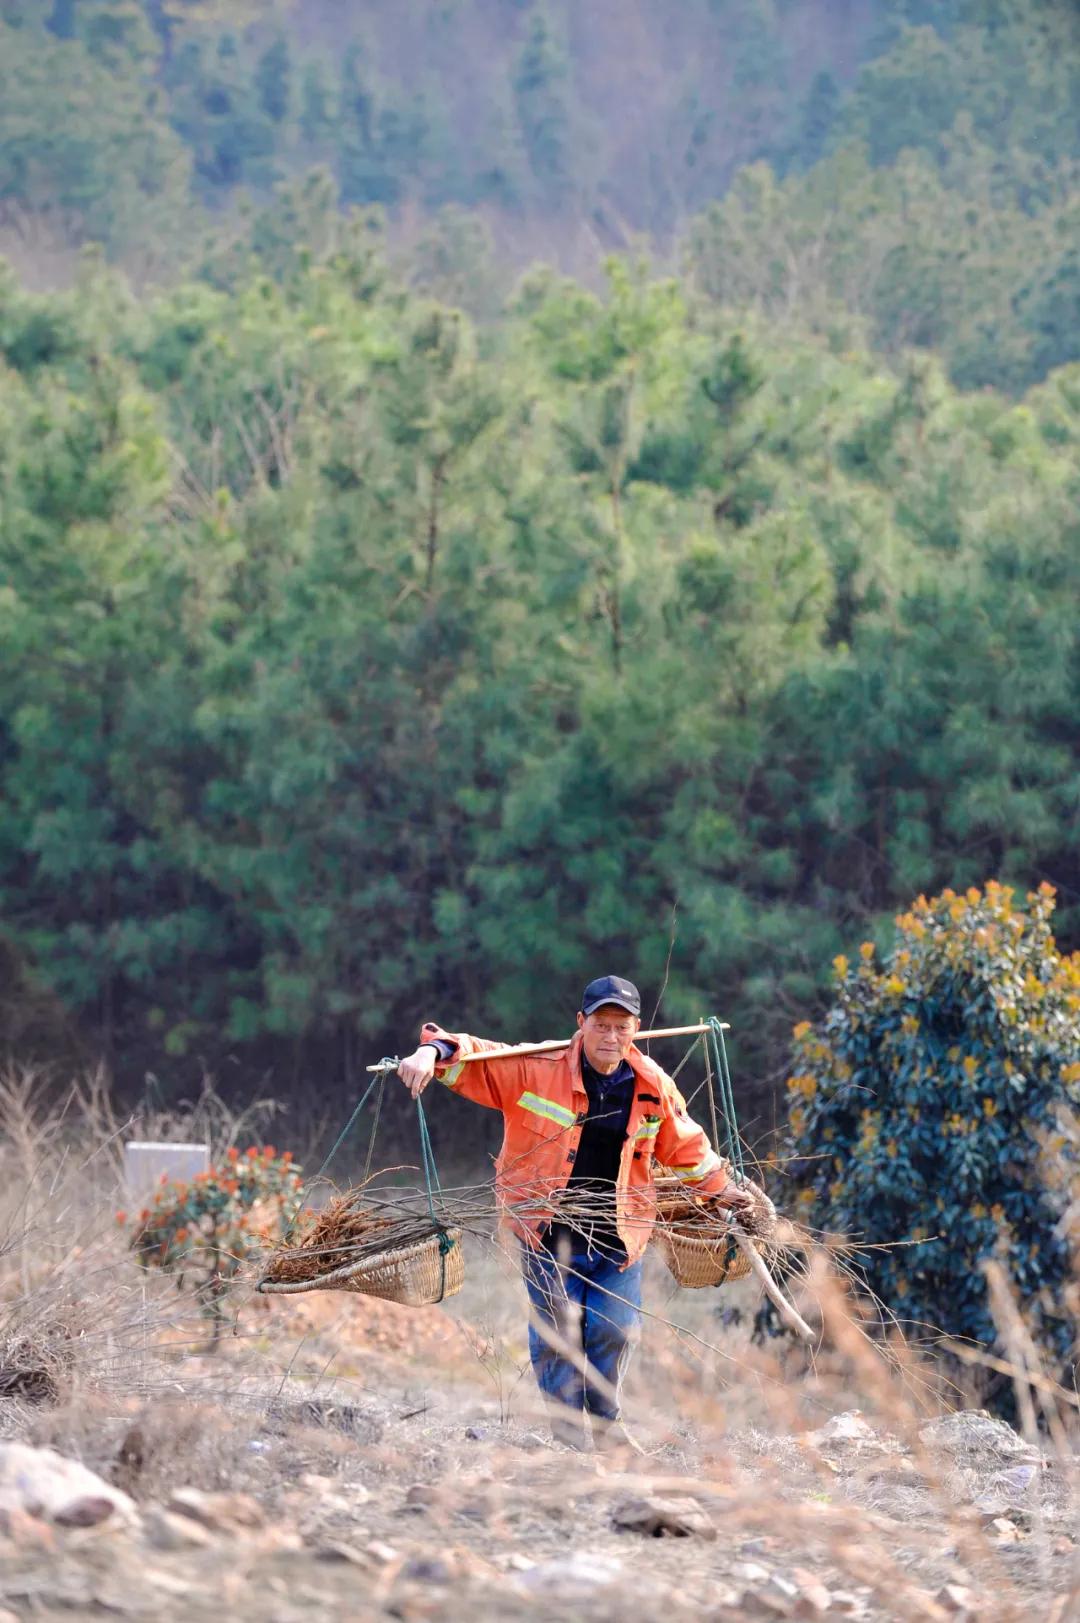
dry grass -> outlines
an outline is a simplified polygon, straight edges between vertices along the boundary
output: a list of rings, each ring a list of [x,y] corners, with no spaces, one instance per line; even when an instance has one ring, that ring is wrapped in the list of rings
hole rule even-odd
[[[515,1555],[556,1560],[574,1548],[626,1564],[628,1543],[609,1527],[612,1492],[692,1493],[724,1527],[718,1544],[654,1545],[618,1605],[645,1618],[716,1606],[746,1583],[739,1562],[812,1572],[830,1588],[857,1591],[872,1617],[944,1618],[934,1597],[946,1582],[975,1593],[980,1623],[1080,1616],[1080,1574],[1069,1525],[1079,1501],[1077,1399],[1040,1366],[1002,1269],[991,1280],[1001,1342],[992,1359],[1015,1380],[1022,1437],[1038,1470],[1003,1519],[1017,1530],[1014,1539],[977,1506],[1008,1466],[1008,1455],[941,1450],[926,1425],[961,1397],[945,1369],[901,1340],[876,1336],[834,1255],[805,1243],[792,1252],[789,1281],[801,1309],[822,1326],[821,1346],[810,1355],[784,1341],[756,1344],[749,1334],[758,1292],[750,1281],[679,1293],[655,1253],[649,1256],[643,1343],[627,1385],[628,1408],[649,1456],[613,1479],[584,1458],[547,1451],[527,1354],[525,1301],[512,1248],[478,1219],[469,1226],[466,1284],[449,1308],[410,1311],[353,1297],[262,1300],[242,1281],[229,1296],[234,1332],[210,1355],[197,1308],[168,1281],[139,1269],[114,1221],[124,1131],[98,1078],[44,1109],[36,1078],[25,1073],[0,1080],[0,1435],[53,1446],[84,1460],[147,1504],[183,1484],[254,1491],[268,1510],[319,1537],[364,1531],[394,1548],[453,1546],[498,1575]],[[343,1244],[372,1244],[393,1213],[343,1200],[312,1219],[304,1244],[332,1258]],[[458,1599],[484,1615],[517,1616],[513,1598],[461,1568]],[[832,1441],[819,1434],[832,1415],[859,1409],[878,1440]],[[200,1107],[220,1148],[249,1131],[205,1096]],[[328,1510],[333,1494],[304,1487],[307,1476],[370,1495],[365,1511]],[[385,1579],[379,1610],[399,1607],[405,1567]],[[422,1524],[401,1509],[412,1487],[430,1495]],[[648,1583],[663,1580],[654,1611]],[[161,1120],[139,1129],[168,1134]]]

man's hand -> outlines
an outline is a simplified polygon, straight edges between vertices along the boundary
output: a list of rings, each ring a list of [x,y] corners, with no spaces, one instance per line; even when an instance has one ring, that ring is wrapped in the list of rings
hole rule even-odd
[[[398,1073],[414,1099],[418,1099],[432,1078],[435,1067],[439,1060],[439,1050],[432,1044],[421,1044],[413,1054],[401,1060],[398,1067]]]
[[[757,1211],[757,1202],[754,1196],[749,1190],[730,1181],[719,1193],[711,1197],[712,1205],[731,1211],[736,1220],[743,1221],[750,1219]]]

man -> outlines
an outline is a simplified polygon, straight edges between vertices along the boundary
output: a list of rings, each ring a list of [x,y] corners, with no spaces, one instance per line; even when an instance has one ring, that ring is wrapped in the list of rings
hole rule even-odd
[[[531,1360],[540,1390],[553,1408],[553,1430],[558,1440],[585,1447],[585,1418],[599,1446],[629,1441],[619,1422],[619,1387],[640,1323],[642,1257],[656,1218],[655,1172],[673,1174],[695,1193],[746,1217],[753,1211],[753,1198],[733,1184],[671,1078],[633,1043],[641,1024],[638,988],[619,976],[603,976],[586,986],[577,1017],[578,1034],[564,1051],[461,1061],[503,1045],[424,1024],[418,1049],[399,1063],[399,1074],[415,1099],[434,1076],[463,1097],[503,1112],[505,1140],[495,1168],[497,1196],[522,1244],[522,1267],[532,1309],[529,1335]]]

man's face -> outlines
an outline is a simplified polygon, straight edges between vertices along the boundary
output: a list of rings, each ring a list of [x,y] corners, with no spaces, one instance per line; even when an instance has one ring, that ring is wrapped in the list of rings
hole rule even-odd
[[[593,1067],[603,1075],[611,1075],[627,1054],[640,1027],[640,1020],[617,1005],[610,1004],[599,1007],[587,1016],[579,1012],[577,1016],[578,1028],[582,1031],[585,1056]]]

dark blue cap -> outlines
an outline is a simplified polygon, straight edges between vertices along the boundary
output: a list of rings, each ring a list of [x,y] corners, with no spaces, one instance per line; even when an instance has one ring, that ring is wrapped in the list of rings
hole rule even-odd
[[[582,996],[581,1011],[587,1016],[603,1005],[615,1005],[624,1009],[636,1017],[640,1017],[641,1002],[638,990],[634,984],[623,978],[615,976],[605,976],[594,980],[587,985]]]

